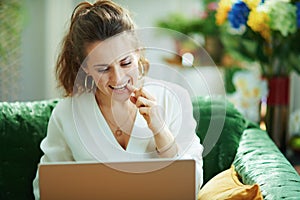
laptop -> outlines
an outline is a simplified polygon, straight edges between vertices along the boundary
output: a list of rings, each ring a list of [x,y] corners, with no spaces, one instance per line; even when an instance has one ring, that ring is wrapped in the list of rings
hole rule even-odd
[[[74,200],[79,199],[91,200],[95,199],[112,200],[162,200],[170,199],[175,200],[196,200],[196,184],[195,180],[196,170],[195,161],[191,159],[182,160],[178,160],[156,159],[158,160],[144,161],[116,162],[104,163],[64,163],[40,164],[39,169],[39,178],[40,196],[41,200],[57,200],[62,199],[66,200],[70,199]]]

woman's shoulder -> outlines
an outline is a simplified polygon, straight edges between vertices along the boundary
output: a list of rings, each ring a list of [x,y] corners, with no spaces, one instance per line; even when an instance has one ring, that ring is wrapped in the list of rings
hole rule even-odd
[[[93,94],[87,94],[83,93],[83,94],[72,96],[65,97],[60,100],[55,107],[53,111],[55,114],[60,115],[66,115],[72,113],[72,109],[73,109],[76,103],[77,106],[78,102],[80,104],[86,104],[84,103],[92,98],[89,97]]]
[[[52,113],[52,115],[59,115],[63,113],[69,113],[70,109],[71,111],[72,97],[63,97],[65,98],[61,98],[55,107]]]

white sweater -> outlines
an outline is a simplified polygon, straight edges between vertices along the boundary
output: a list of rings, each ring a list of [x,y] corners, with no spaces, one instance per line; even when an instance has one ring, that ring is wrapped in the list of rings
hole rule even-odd
[[[44,153],[39,163],[44,163],[66,161],[93,161],[97,162],[118,161],[142,160],[154,158],[159,158],[155,148],[155,144],[153,134],[148,127],[146,121],[138,112],[134,125],[126,150],[121,147],[113,135],[100,110],[96,102],[94,94],[90,93],[85,93],[80,95],[66,98],[59,102],[53,111],[49,121],[47,135],[41,143],[41,148]],[[203,172],[202,167],[203,163],[202,156],[203,148],[195,132],[196,122],[193,117],[193,110],[190,97],[187,91],[177,85],[167,82],[150,79],[144,83],[144,87],[150,94],[156,98],[157,104],[164,109],[165,121],[174,137],[179,148],[178,159],[185,158],[191,158],[195,160],[197,172],[196,181],[198,188],[202,185],[203,179]],[[33,183],[35,198],[39,200],[38,176],[38,171],[36,177]]]

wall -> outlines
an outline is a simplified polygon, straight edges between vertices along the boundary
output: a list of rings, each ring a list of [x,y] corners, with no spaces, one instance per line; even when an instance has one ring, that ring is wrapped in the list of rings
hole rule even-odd
[[[45,41],[46,37],[45,32],[45,2],[37,0],[26,0],[24,6],[25,4],[25,21],[21,47],[21,83],[20,85],[21,89],[20,100],[26,100],[41,99],[45,97],[45,66],[45,48],[46,50]]]
[[[26,13],[25,20],[25,24],[23,33],[21,51],[22,51],[21,78],[21,88],[20,100],[35,100],[51,98],[59,96],[59,93],[56,89],[56,85],[54,75],[54,68],[58,47],[63,36],[65,29],[66,22],[72,11],[73,1],[69,0],[59,1],[61,0],[46,0],[42,1],[38,0],[25,0],[25,7]]]
[[[46,8],[45,29],[45,37],[46,35],[45,45],[46,47],[44,52],[45,54],[45,65],[46,69],[45,80],[45,98],[53,98],[61,95],[56,86],[55,72],[54,68],[57,56],[59,52],[61,41],[65,33],[66,29],[69,25],[69,21],[71,14],[73,10],[73,4],[74,4],[72,0],[47,0],[45,5],[47,9]]]

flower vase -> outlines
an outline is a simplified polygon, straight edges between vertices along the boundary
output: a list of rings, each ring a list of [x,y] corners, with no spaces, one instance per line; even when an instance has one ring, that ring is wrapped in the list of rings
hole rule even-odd
[[[280,150],[284,155],[286,153],[287,139],[288,128],[289,108],[290,81],[289,76],[281,76],[277,77],[273,77],[267,78],[268,82],[269,93],[267,99],[267,109],[265,119],[266,129],[268,133]]]

